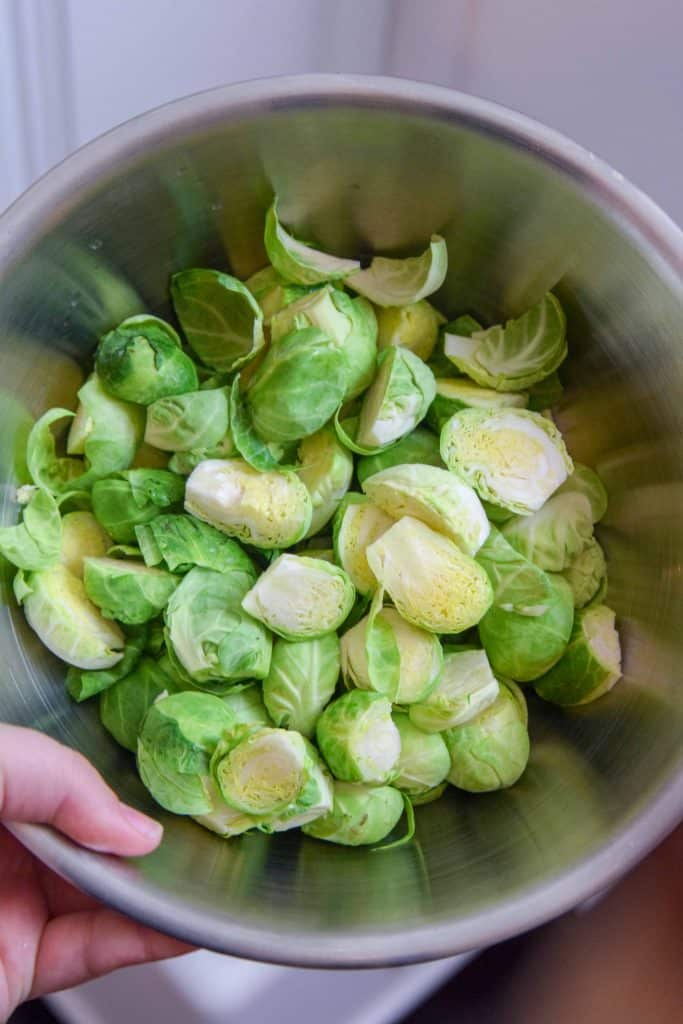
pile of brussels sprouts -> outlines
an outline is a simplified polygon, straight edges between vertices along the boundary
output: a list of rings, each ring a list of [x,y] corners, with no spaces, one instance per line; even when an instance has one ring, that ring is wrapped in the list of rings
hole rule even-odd
[[[14,590],[31,627],[52,652],[69,664],[67,689],[76,702],[99,695],[101,721],[118,743],[136,754],[141,779],[159,804],[224,836],[301,827],[309,836],[349,845],[380,843],[405,813],[412,836],[413,806],[439,797],[448,784],[473,793],[511,786],[523,774],[529,755],[526,701],[519,684],[530,684],[541,698],[562,705],[586,704],[608,691],[620,676],[620,648],[614,613],[603,602],[606,586],[605,556],[592,531],[607,509],[605,489],[592,469],[573,463],[549,410],[563,393],[556,371],[567,355],[565,316],[551,293],[518,319],[486,328],[468,315],[449,323],[426,298],[443,284],[447,267],[446,242],[435,235],[424,253],[407,259],[374,258],[366,268],[304,244],[282,226],[274,203],[266,218],[265,245],[271,264],[244,282],[217,270],[191,269],[173,275],[170,292],[183,339],[169,323],[152,315],[134,315],[100,338],[93,371],[78,392],[78,410],[51,409],[33,426],[25,453],[32,483],[20,488],[21,523],[0,530],[0,551],[18,568]],[[59,454],[51,425],[70,417],[65,454]]]

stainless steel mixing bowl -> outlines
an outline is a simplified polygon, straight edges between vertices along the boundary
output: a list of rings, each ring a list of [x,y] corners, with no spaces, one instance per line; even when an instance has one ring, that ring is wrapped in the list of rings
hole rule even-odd
[[[625,658],[625,676],[614,692],[592,706],[564,712],[532,702],[533,758],[521,782],[508,792],[476,797],[455,793],[419,810],[416,842],[385,854],[327,846],[294,834],[221,841],[187,820],[160,814],[167,830],[160,850],[138,862],[121,862],[81,850],[45,828],[21,827],[17,833],[42,859],[83,888],[133,916],[196,943],[239,955],[298,965],[379,965],[439,957],[502,939],[565,910],[613,881],[672,828],[683,812],[683,571],[683,246],[681,233],[651,202],[593,156],[557,134],[505,109],[439,88],[388,79],[318,76],[253,82],[198,95],[152,112],[95,141],[46,175],[0,221],[0,433],[4,522],[16,519],[12,483],[22,472],[20,451],[32,416],[72,397],[98,334],[138,308],[168,313],[168,275],[191,265],[229,267],[241,277],[263,265],[263,215],[275,191],[286,223],[335,253],[411,253],[434,231],[447,238],[451,270],[437,302],[448,315],[470,310],[490,319],[521,312],[552,286],[567,305],[571,345],[561,423],[575,457],[598,467],[611,493],[609,513],[599,532],[609,557],[610,601],[617,611]],[[64,668],[41,647],[12,603],[7,569],[0,613],[0,716],[12,722],[35,726],[86,753],[126,801],[159,815],[136,777],[133,760],[104,734],[94,705],[74,706],[63,691]]]

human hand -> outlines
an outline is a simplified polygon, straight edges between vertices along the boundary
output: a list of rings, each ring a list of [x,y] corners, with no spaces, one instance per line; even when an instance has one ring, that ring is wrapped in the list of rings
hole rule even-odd
[[[101,905],[55,874],[25,849],[1,823],[5,822],[48,823],[81,845],[97,851],[124,856],[147,854],[159,844],[163,829],[158,823],[121,803],[90,763],[78,753],[35,731],[0,724],[0,939],[0,1022],[22,1001],[77,984],[123,966],[179,955],[192,947],[143,926]]]

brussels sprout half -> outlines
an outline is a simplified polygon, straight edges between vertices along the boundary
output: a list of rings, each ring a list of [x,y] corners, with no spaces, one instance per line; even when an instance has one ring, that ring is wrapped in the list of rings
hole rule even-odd
[[[380,694],[361,690],[353,690],[334,701],[322,712],[316,727],[317,744],[332,774],[341,781],[370,783],[382,785],[391,781],[397,774],[397,764],[400,754],[400,735],[391,718],[391,703]]]
[[[147,405],[162,397],[194,391],[198,386],[197,370],[193,362],[181,349],[180,340],[171,325],[156,317],[147,315],[137,315],[124,320],[119,326],[102,337],[95,356],[95,365],[98,375],[107,391],[117,399]]]
[[[564,706],[570,706],[587,703],[597,699],[612,689],[621,676],[621,655],[619,637],[615,627],[615,613],[605,605],[592,605],[577,613],[568,646],[562,656],[550,670],[534,683],[535,692],[545,700]]]
[[[270,670],[263,682],[263,701],[273,722],[277,726],[296,730],[310,739],[314,737],[316,723],[323,710],[334,695],[340,671],[340,643],[336,633],[329,633],[321,637],[295,642],[280,638],[274,642]]]
[[[461,725],[476,716],[498,698],[499,684],[493,673],[485,651],[453,647],[444,655],[443,668],[436,685],[423,700],[410,706],[409,713],[411,722],[425,732],[434,733]]]
[[[406,305],[381,307],[377,310],[378,342],[379,349],[399,346],[409,349],[426,362],[431,356],[437,340],[440,325],[445,322],[445,318],[428,302],[423,299]]]
[[[501,685],[499,694],[495,701],[472,720],[456,728],[447,730],[443,735],[451,757],[451,767],[447,780],[457,788],[472,792],[488,792],[511,786],[520,778],[527,765],[530,747],[524,712],[521,708],[518,695],[512,693],[507,686]]]

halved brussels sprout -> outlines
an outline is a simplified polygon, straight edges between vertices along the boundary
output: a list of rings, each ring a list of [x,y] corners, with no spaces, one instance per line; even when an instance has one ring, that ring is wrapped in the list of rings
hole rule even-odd
[[[267,212],[265,224],[264,243],[267,254],[274,268],[286,281],[304,285],[312,285],[345,278],[352,272],[361,268],[358,261],[336,257],[325,253],[298,240],[285,229],[279,221],[277,210],[277,198]]]
[[[59,559],[71,573],[82,578],[83,572],[83,562],[86,557],[103,557],[111,547],[111,539],[92,513],[84,510],[77,510],[62,516],[62,535]]]
[[[391,786],[370,786],[334,781],[334,802],[331,810],[302,829],[305,834],[318,839],[346,846],[372,845],[384,839],[398,823],[404,811],[404,801],[399,791]]]
[[[544,614],[548,606],[550,591],[547,574],[513,548],[498,529],[492,527],[487,540],[477,554],[477,561],[486,571],[493,588],[493,605],[507,612],[515,612],[523,616],[535,617]]]
[[[441,784],[447,777],[451,768],[451,758],[443,737],[437,733],[427,733],[418,728],[405,713],[394,712],[393,719],[400,735],[401,751],[397,766],[399,773],[393,781],[395,787],[413,797],[423,796]]]
[[[68,571],[62,564],[56,564],[51,568],[25,575],[21,570],[15,582],[15,594],[19,603],[23,605],[27,622],[47,648],[64,661],[78,668],[95,670],[110,668],[122,659],[126,639],[117,624],[104,618],[88,597],[82,580]]]
[[[559,302],[552,293],[547,293],[541,301],[520,317],[485,330],[479,329],[468,335],[446,332],[444,336],[444,350],[447,357],[461,370],[481,385],[499,390],[516,391],[523,390],[554,372],[567,356],[566,320]]]
[[[385,447],[399,440],[413,430],[425,416],[435,394],[435,384],[433,374],[418,356],[406,349],[391,347],[379,355],[377,374],[363,401],[356,439],[357,444],[361,447],[371,449]]]
[[[156,317],[144,314],[127,318],[119,326],[102,337],[95,355],[95,369],[107,392],[121,400],[147,405],[165,396],[194,391],[199,386],[196,365],[182,350],[179,337],[171,325]]]
[[[342,696],[327,706],[317,721],[316,734],[318,746],[333,775],[341,781],[370,783],[382,785],[395,779],[400,751],[400,736],[391,716],[391,704],[388,699],[377,693],[356,689]]]
[[[499,692],[499,684],[493,673],[485,650],[452,647],[444,656],[442,671],[436,686],[424,700],[411,706],[409,710],[411,722],[425,732],[431,733],[438,732],[461,725],[474,717],[496,700]]]
[[[229,373],[254,357],[264,345],[263,314],[257,302],[244,284],[230,275],[211,269],[190,269],[174,274],[171,279],[171,295],[175,311],[189,345],[205,365],[221,373]],[[183,387],[175,393],[191,390]]]
[[[389,347],[401,346],[410,350],[426,362],[431,356],[437,340],[440,325],[445,322],[445,318],[427,301],[423,299],[406,305],[380,307],[377,313],[378,335],[378,346],[380,350]]]
[[[199,688],[222,693],[232,685],[243,680],[264,678],[269,671],[271,652],[271,637],[262,625],[242,610],[241,603],[253,580],[251,573],[236,569],[227,574],[196,566],[188,572],[172,595],[165,610],[167,649],[173,663],[182,676]]]
[[[322,637],[294,642],[280,638],[274,644],[270,670],[263,683],[263,700],[275,726],[296,730],[310,739],[314,737],[317,719],[334,694],[340,671],[340,643],[335,633],[328,633]]]
[[[162,663],[150,657],[143,657],[123,676],[101,694],[99,709],[100,717],[103,725],[119,744],[133,753],[137,752],[138,739],[145,716],[157,699],[176,692],[178,687],[173,678],[165,669]]]
[[[367,561],[366,552],[368,547],[384,533],[393,526],[395,521],[376,506],[372,504],[366,496],[353,493],[346,496],[335,516],[333,530],[333,543],[337,561],[345,570],[359,594],[368,596],[376,589],[377,581]]]
[[[605,556],[602,548],[596,539],[592,538],[584,550],[570,562],[563,575],[572,590],[575,608],[582,608],[594,600],[606,578],[607,570]]]
[[[282,554],[270,565],[248,592],[242,602],[243,609],[279,635],[290,640],[312,639],[336,630],[348,616],[355,598],[354,587],[343,569],[319,559],[290,554]]]
[[[105,618],[114,619],[125,624],[139,624],[149,621],[162,611],[179,582],[179,578],[166,571],[129,561],[104,557],[87,557],[84,561],[84,585],[89,598],[99,607]]]
[[[516,516],[503,526],[501,532],[510,545],[540,568],[550,572],[560,572],[566,569],[579,554],[585,549],[592,537],[593,525],[590,502],[583,494],[567,492],[563,493],[555,492],[538,511],[528,516]]]
[[[283,279],[273,266],[269,265],[250,276],[244,283],[258,303],[262,311],[265,324],[269,324],[273,316],[286,306],[307,294],[317,286],[305,286],[289,284]]]
[[[376,454],[359,458],[356,465],[356,472],[358,480],[361,485],[369,477],[383,470],[397,465],[418,464],[443,468],[443,463],[440,455],[439,440],[431,431],[421,428],[417,428],[389,448]]]
[[[332,291],[332,300],[336,308],[349,318],[351,326],[344,340],[343,347],[347,362],[347,382],[343,401],[349,401],[361,394],[370,386],[375,375],[377,364],[377,321],[374,310],[369,301],[362,297],[352,298],[337,288]]]
[[[437,637],[405,621],[394,608],[387,607],[365,617],[343,635],[341,642],[342,670],[346,683],[361,689],[378,691],[395,703],[406,705],[425,699],[437,684],[443,661],[442,649]]]
[[[621,676],[621,655],[619,637],[615,627],[615,612],[604,605],[592,605],[577,612],[568,646],[563,655],[549,671],[534,683],[535,692],[545,700],[564,706],[584,704],[596,700],[610,690]]]
[[[439,289],[445,280],[448,264],[448,254],[445,241],[441,236],[433,234],[429,246],[421,255],[400,259],[374,256],[368,269],[356,270],[348,276],[346,283],[355,291],[363,295],[379,307],[401,306],[416,303]]]
[[[530,748],[524,713],[520,705],[518,695],[514,695],[506,685],[501,684],[499,695],[492,704],[464,725],[446,731],[443,735],[451,757],[451,768],[447,780],[457,788],[472,792],[488,792],[511,786],[520,778],[527,765]]]
[[[480,497],[522,515],[537,511],[565,480],[574,467],[560,433],[552,423],[539,414],[519,409],[466,409],[452,416],[441,432],[441,455],[447,466],[475,488]]]
[[[331,782],[314,747],[301,734],[290,730],[264,727],[226,737],[218,746],[212,760],[212,775],[225,801],[235,809],[260,818],[259,827],[266,831],[281,831],[313,820],[331,809],[333,799]]]
[[[593,523],[599,522],[604,516],[607,510],[608,498],[605,487],[597,473],[589,467],[575,462],[573,471],[567,479],[558,490],[558,494],[580,494],[586,497],[590,504]]]
[[[155,702],[146,713],[139,736],[137,750],[137,764],[142,781],[158,804],[173,813],[193,815],[208,813],[212,807],[207,785],[211,755],[225,731],[234,727],[234,719],[229,709],[216,697],[204,693],[185,692],[170,695]]]
[[[291,332],[270,347],[263,361],[250,382],[247,392],[247,403],[254,428],[264,441],[285,443],[298,440],[316,432],[331,419],[344,397],[348,380],[348,365],[345,353],[326,333],[317,328],[302,328]]]
[[[228,534],[259,548],[272,549],[289,547],[303,538],[307,532],[312,518],[312,502],[304,483],[291,471],[258,472],[241,459],[226,460],[207,460],[199,464],[187,480],[185,502],[187,512]]]
[[[122,472],[113,477],[95,482],[92,491],[92,502],[93,512],[98,521],[115,541],[122,543],[131,543],[136,539],[135,530],[136,526],[150,521],[165,509],[178,504],[182,501],[185,488],[185,480],[176,474],[165,470],[134,469]]]
[[[309,292],[273,315],[271,322],[271,341],[275,344],[293,332],[305,328],[319,328],[337,347],[342,348],[351,328],[351,321],[349,316],[337,308],[332,299],[334,292],[331,286],[327,285]]]
[[[23,510],[22,521],[14,526],[0,527],[0,554],[19,569],[32,570],[46,569],[58,562],[62,545],[62,523],[57,503],[49,491],[38,488],[31,492]]]
[[[301,441],[298,450],[299,466],[296,473],[305,485],[310,495],[313,509],[312,518],[306,536],[310,537],[318,533],[332,518],[349,488],[353,474],[353,458],[346,448],[339,443],[333,428],[328,425],[319,431]]]
[[[369,566],[379,583],[386,589],[398,611],[409,622],[435,633],[458,633],[478,623],[491,605],[492,589],[485,571],[449,539],[412,517],[405,516],[367,549],[366,554]]]
[[[218,445],[228,432],[229,422],[228,392],[225,388],[203,390],[162,398],[150,404],[147,411],[145,442],[164,451],[188,452],[194,449],[208,449]]]
[[[255,430],[252,420],[251,413],[241,386],[243,374],[237,374],[232,383],[230,391],[230,432],[237,452],[251,467],[261,472],[286,468],[281,465],[286,449],[284,444],[264,441]]]
[[[82,670],[70,665],[66,678],[66,689],[72,699],[79,703],[109,689],[133,671],[143,654],[148,638],[148,629],[146,625],[141,627],[135,627],[127,631],[123,656],[112,668],[96,670]]]
[[[206,781],[206,791],[212,807],[207,813],[192,816],[198,824],[224,838],[229,838],[241,835],[248,831],[259,827],[261,819],[257,817],[238,810],[226,803],[213,778],[209,777]]]
[[[528,394],[524,392],[505,392],[483,387],[466,378],[435,378],[436,394],[427,415],[427,422],[439,433],[452,415],[466,408],[500,408],[504,407],[525,408],[528,403]]]
[[[178,514],[158,515],[149,522],[136,528],[136,535],[144,562],[150,566],[165,565],[171,572],[184,574],[194,566],[200,566],[220,572],[230,572],[236,569],[250,574],[255,582],[257,574],[253,563],[238,543],[208,524],[188,515]]]
[[[474,555],[488,537],[490,527],[486,514],[475,491],[451,472],[435,467],[416,464],[406,464],[388,468],[366,479],[363,484],[363,489],[373,503],[395,519],[408,515],[419,520],[448,537],[466,554]]]

